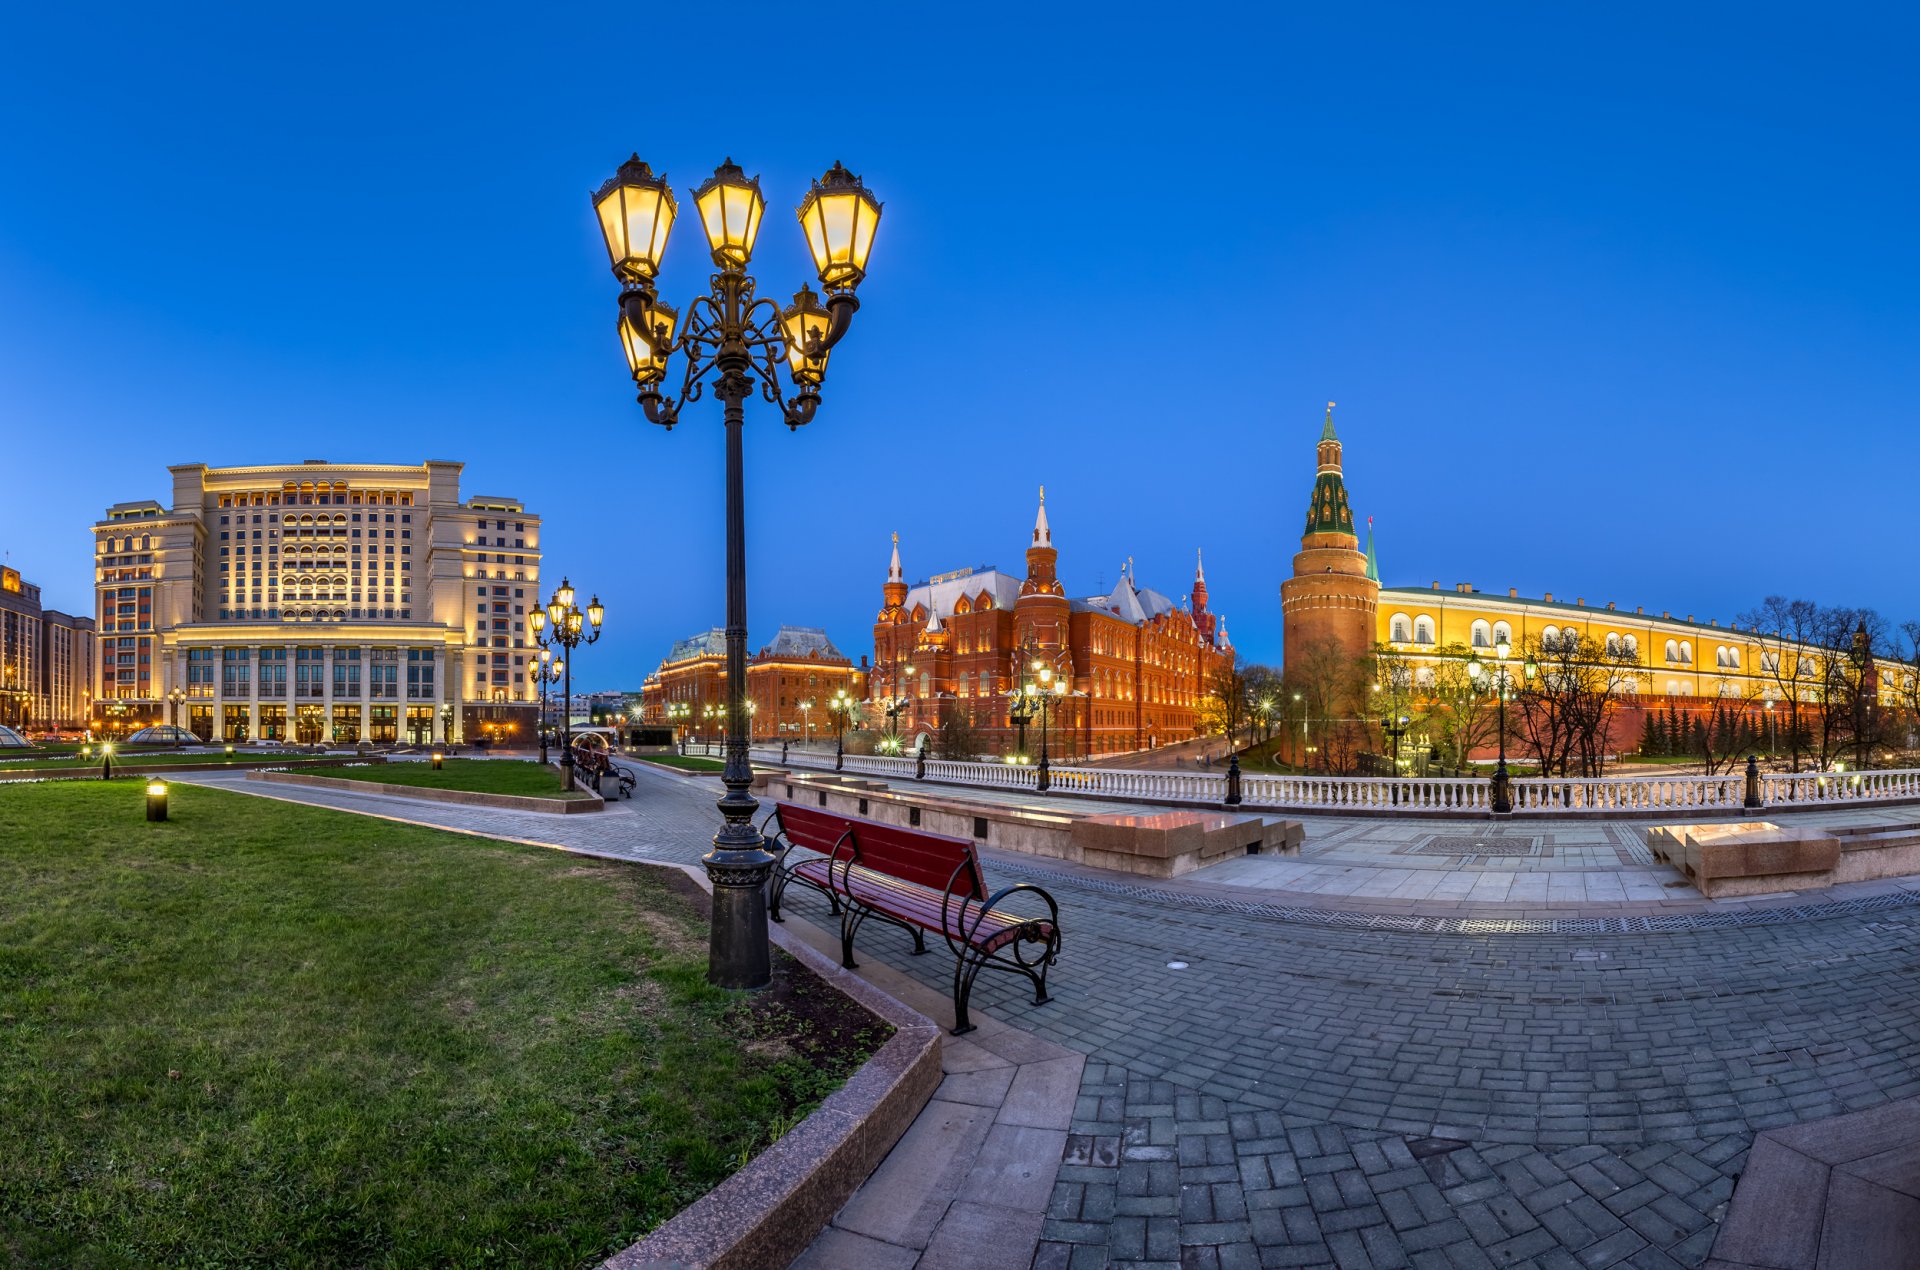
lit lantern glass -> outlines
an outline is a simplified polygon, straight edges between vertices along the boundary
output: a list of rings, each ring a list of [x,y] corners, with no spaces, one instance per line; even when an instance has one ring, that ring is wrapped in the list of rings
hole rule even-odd
[[[797,212],[822,284],[830,290],[853,289],[863,279],[882,206],[854,175],[837,162],[820,180],[816,181]]]
[[[575,589],[571,587],[570,581],[563,576],[563,582],[555,593],[554,602],[561,610],[569,609],[573,606],[576,596]]]
[[[648,305],[647,312],[653,329],[645,335],[635,327],[623,309],[618,321],[618,332],[633,380],[639,384],[654,383],[664,378],[677,321],[677,311],[670,306],[656,302]]]
[[[828,355],[823,349],[817,356],[808,356],[806,350],[809,340],[824,341],[831,318],[811,288],[804,287],[795,295],[793,304],[783,310],[781,316],[791,373],[795,383],[817,385],[823,381]]]
[[[749,178],[729,157],[694,194],[714,261],[723,268],[745,266],[751,258],[765,206],[757,177]]]
[[[588,619],[592,626],[597,628],[601,625],[604,615],[604,607],[595,595],[590,601],[587,611]]]
[[[625,282],[644,282],[656,277],[678,206],[663,176],[654,175],[647,164],[634,155],[592,196],[614,272]]]

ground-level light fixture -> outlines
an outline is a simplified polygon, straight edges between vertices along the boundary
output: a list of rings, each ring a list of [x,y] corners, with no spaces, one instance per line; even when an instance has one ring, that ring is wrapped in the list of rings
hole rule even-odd
[[[433,752],[430,759],[431,765],[431,769],[437,771],[443,769],[444,754],[440,752]]]
[[[146,819],[150,822],[162,822],[168,820],[168,786],[165,781],[155,778],[148,781],[146,787]]]

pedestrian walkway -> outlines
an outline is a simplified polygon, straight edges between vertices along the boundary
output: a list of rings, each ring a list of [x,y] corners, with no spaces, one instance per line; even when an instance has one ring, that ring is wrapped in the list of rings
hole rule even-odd
[[[1920,906],[1910,891],[1777,913],[1699,900],[1677,924],[1541,924],[1511,935],[1499,922],[1391,923],[1361,906],[1441,902],[1326,898],[1296,910],[1234,883],[1144,883],[997,855],[990,868],[1043,868],[1062,909],[1063,949],[1050,1004],[1037,1008],[1012,984],[981,982],[974,998],[983,1013],[1086,1058],[1035,1266],[1230,1266],[1702,1265],[1755,1134],[1920,1095]],[[632,801],[595,818],[552,818],[301,789],[295,800],[631,858],[692,863],[717,827],[715,781],[646,771]],[[939,994],[949,985],[938,957],[915,957],[899,932],[869,928],[862,962],[888,966]],[[808,892],[790,900],[797,915],[830,926],[824,901]],[[243,789],[247,782],[218,775],[202,782]]]

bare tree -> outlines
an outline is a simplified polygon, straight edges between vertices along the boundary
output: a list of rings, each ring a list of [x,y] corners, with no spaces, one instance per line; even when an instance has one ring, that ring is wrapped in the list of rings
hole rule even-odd
[[[1496,698],[1476,683],[1468,668],[1474,653],[1466,646],[1456,642],[1440,648],[1427,680],[1415,679],[1415,696],[1419,698],[1431,733],[1451,756],[1451,766],[1462,769],[1473,752],[1494,742],[1498,722]]]
[[[1785,708],[1791,770],[1800,771],[1802,744],[1806,734],[1802,712],[1820,692],[1819,656],[1812,651],[1820,641],[1823,627],[1821,611],[1813,602],[1776,595],[1766,597],[1758,607],[1740,615],[1738,622],[1747,626],[1759,647],[1758,675],[1763,683],[1763,698],[1781,703]]]
[[[1232,663],[1221,666],[1210,675],[1207,682],[1207,695],[1201,703],[1200,720],[1203,730],[1224,734],[1229,752],[1238,748],[1237,735],[1248,719],[1248,694],[1243,665],[1237,657]]]
[[[1290,651],[1285,691],[1290,699],[1297,694],[1299,702],[1293,703],[1303,723],[1304,747],[1318,750],[1318,766],[1325,772],[1344,772],[1354,765],[1364,739],[1356,735],[1355,700],[1365,692],[1366,664],[1351,657],[1336,640],[1317,640]],[[1302,769],[1312,766],[1313,754],[1301,754]]]
[[[1589,636],[1568,630],[1550,641],[1529,636],[1522,649],[1535,662],[1536,674],[1515,685],[1521,735],[1545,775],[1572,776],[1577,762],[1579,776],[1603,776],[1605,755],[1611,736],[1611,722],[1621,703],[1645,674],[1635,655],[1618,645],[1610,647]]]

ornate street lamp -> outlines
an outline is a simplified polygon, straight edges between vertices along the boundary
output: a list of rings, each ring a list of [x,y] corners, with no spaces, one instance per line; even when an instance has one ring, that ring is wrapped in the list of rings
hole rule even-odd
[[[722,404],[726,444],[726,754],[719,810],[724,821],[704,862],[714,886],[708,980],[722,987],[758,988],[771,981],[765,889],[774,861],[753,821],[746,709],[746,589],[742,436],[745,400],[757,386],[792,430],[812,421],[830,352],[845,334],[858,305],[854,292],[864,276],[882,205],[838,162],[813,187],[797,211],[826,299],[804,286],[786,309],[755,295],[756,280],[747,273],[766,204],[757,181],[728,159],[692,195],[715,267],[707,289],[680,312],[659,302],[654,283],[678,207],[668,183],[634,155],[592,198],[613,271],[621,283],[618,332],[647,419],[671,429],[682,407],[711,387]],[[685,354],[678,400],[661,390],[675,354]],[[782,362],[798,393],[789,400],[780,390]]]
[[[544,766],[549,763],[549,727],[546,715],[549,686],[560,681],[566,666],[566,659],[554,659],[551,648],[542,648],[538,658],[528,665],[528,675],[538,695],[539,711],[538,729],[540,742],[540,763]],[[544,614],[535,613],[539,617],[544,620]]]
[[[836,740],[835,771],[842,770],[844,757],[844,734],[855,700],[843,689],[838,689],[830,700],[829,705],[830,716],[834,723]]]
[[[605,610],[595,595],[584,612],[575,605],[576,594],[568,579],[564,578],[545,608],[535,608],[528,618],[533,640],[546,654],[559,647],[567,651],[568,657],[554,657],[554,668],[561,675],[563,687],[562,724],[562,762],[564,790],[571,792],[576,788],[571,730],[571,695],[570,680],[573,650],[582,645],[598,642]]]
[[[1499,758],[1491,790],[1490,811],[1494,814],[1510,814],[1513,809],[1511,797],[1511,780],[1507,764],[1506,745],[1505,704],[1510,692],[1511,676],[1507,668],[1511,647],[1508,641],[1502,639],[1494,646],[1498,668],[1491,676],[1476,654],[1469,662],[1468,670],[1476,691],[1496,691],[1498,703]],[[1530,654],[1524,662],[1524,674],[1529,685],[1537,673],[1537,663]],[[1482,683],[1491,677],[1491,683]]]
[[[807,697],[797,703],[803,714],[803,747],[810,744],[810,713],[815,704],[811,697]]]

